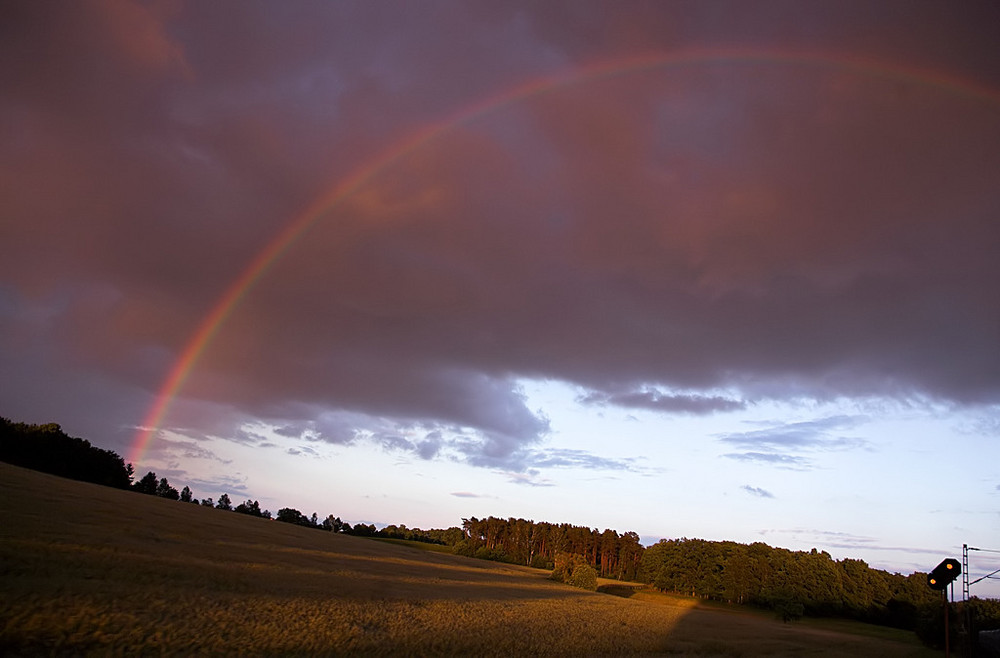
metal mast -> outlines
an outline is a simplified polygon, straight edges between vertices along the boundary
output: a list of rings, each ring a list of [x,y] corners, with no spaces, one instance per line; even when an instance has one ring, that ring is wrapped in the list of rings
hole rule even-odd
[[[962,587],[962,598],[963,602],[968,602],[969,598],[969,577],[968,556],[968,552],[970,549],[967,544],[963,544],[962,573],[963,584]],[[977,550],[979,549],[973,548],[970,550]]]

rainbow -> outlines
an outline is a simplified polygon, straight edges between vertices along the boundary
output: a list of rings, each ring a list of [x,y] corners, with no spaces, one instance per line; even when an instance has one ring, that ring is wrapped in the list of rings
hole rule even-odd
[[[317,222],[395,162],[457,127],[478,118],[551,91],[623,74],[697,65],[718,64],[766,64],[801,65],[827,68],[936,88],[956,96],[1000,106],[1000,92],[977,82],[957,77],[952,74],[929,68],[904,67],[880,61],[820,53],[756,50],[692,50],[670,54],[656,53],[624,59],[594,63],[561,74],[539,78],[513,87],[464,108],[441,121],[425,127],[394,144],[359,167],[350,175],[337,183],[300,214],[292,219],[247,265],[201,321],[164,380],[147,415],[137,430],[128,459],[134,465],[140,461],[163,423],[174,399],[182,389],[192,370],[234,310],[274,264]]]

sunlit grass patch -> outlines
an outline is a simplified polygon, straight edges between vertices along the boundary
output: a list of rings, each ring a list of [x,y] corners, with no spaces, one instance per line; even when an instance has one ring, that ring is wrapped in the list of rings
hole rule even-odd
[[[573,655],[614,654],[654,651],[665,644],[678,615],[653,614],[653,610],[626,609],[603,600],[451,601],[357,600],[265,597],[225,597],[188,594],[166,600],[135,595],[114,601],[98,597],[68,596],[56,600],[38,601],[17,611],[3,610],[9,626],[16,626],[16,634],[5,628],[4,637],[8,647],[77,652],[259,653],[388,653],[506,655]]]

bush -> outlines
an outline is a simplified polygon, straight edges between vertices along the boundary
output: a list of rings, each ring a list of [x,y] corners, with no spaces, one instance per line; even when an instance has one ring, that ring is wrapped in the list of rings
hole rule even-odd
[[[586,564],[580,563],[574,568],[568,582],[570,585],[591,591],[596,591],[597,587],[597,573],[595,569]]]
[[[551,578],[554,580],[592,591],[597,590],[597,571],[588,564],[583,556],[562,552],[558,552],[555,557],[553,572]]]

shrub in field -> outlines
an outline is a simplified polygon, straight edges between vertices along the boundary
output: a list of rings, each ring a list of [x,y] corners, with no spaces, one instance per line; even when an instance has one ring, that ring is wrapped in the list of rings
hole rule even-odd
[[[554,557],[554,564],[553,571],[551,575],[552,579],[558,582],[564,582],[568,578],[572,571],[572,567],[575,566],[575,560],[579,559],[579,556],[564,552],[557,552]]]
[[[564,552],[556,552],[553,571],[551,579],[593,591],[597,589],[597,571],[588,564],[583,556]]]
[[[592,591],[596,591],[597,587],[597,573],[595,569],[586,564],[580,563],[574,568],[567,582],[573,586]]]

